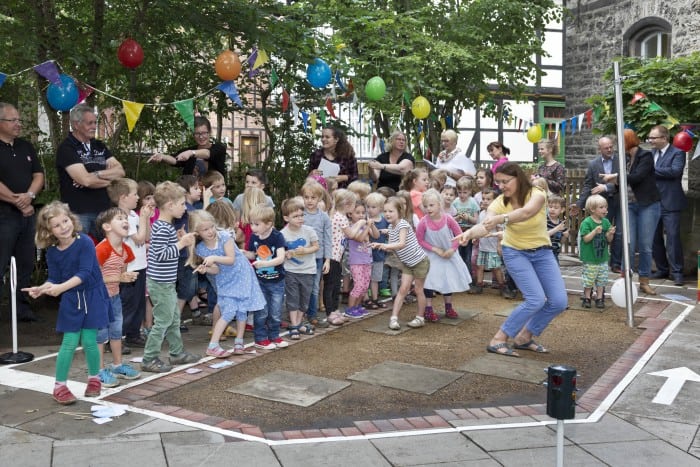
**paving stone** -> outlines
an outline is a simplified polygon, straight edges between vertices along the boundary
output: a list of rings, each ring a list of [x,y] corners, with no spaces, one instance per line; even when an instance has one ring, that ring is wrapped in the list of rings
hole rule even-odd
[[[355,440],[339,443],[317,443],[274,446],[273,449],[280,463],[286,467],[302,467],[331,465],[335,467],[387,467],[392,466],[377,449],[369,441],[361,440]]]
[[[212,432],[200,430],[196,430],[194,431],[187,431],[163,433],[161,436],[162,442],[164,446],[174,445],[183,446],[206,445],[216,444],[225,442],[224,436],[220,434]]]
[[[625,420],[642,429],[656,436],[685,451],[690,449],[698,430],[698,426],[694,424],[687,424],[637,416],[627,415],[629,416],[620,416]],[[695,442],[700,444],[700,439],[695,438]]]
[[[392,464],[397,466],[423,464],[436,464],[443,465],[448,462],[455,462],[460,463],[466,461],[482,460],[489,459],[489,455],[468,439],[457,433],[413,436],[397,438],[373,439],[372,443]]]
[[[597,444],[584,444],[580,446],[607,465],[618,466],[622,465],[673,466],[697,466],[700,462],[697,457],[692,456],[681,450],[661,440],[652,439],[643,441],[617,442],[609,442]]]
[[[38,440],[27,443],[23,442],[19,443],[8,442],[3,439],[0,443],[0,459],[5,466],[20,467],[26,467],[47,466],[51,465],[53,444],[51,440]]]
[[[556,433],[545,426],[535,426],[531,427],[475,430],[462,433],[482,448],[489,452],[503,450],[538,448],[556,446]],[[569,440],[565,440],[565,444],[571,444]]]
[[[281,465],[275,456],[271,448],[263,443],[241,441],[234,443],[225,443],[210,445],[188,445],[168,444],[164,446],[168,467],[189,467],[196,466],[219,467],[244,466],[249,467],[273,467]]]
[[[418,393],[431,394],[444,387],[461,377],[462,373],[391,361],[386,361],[347,377],[348,379]]]
[[[546,448],[520,449],[514,450],[504,450],[490,453],[503,467],[544,467],[557,465],[556,458],[556,447],[548,447]],[[569,467],[575,466],[588,467],[603,466],[608,465],[599,461],[593,456],[577,446],[570,445],[564,447],[564,466]],[[622,463],[613,465],[631,465]]]
[[[166,467],[167,465],[161,442],[157,440],[144,440],[140,441],[130,440],[113,440],[99,440],[99,444],[91,443],[72,443],[64,445],[59,444],[54,446],[53,453],[53,464],[43,464],[46,465],[80,467],[98,465],[102,467],[125,467],[130,459],[138,465],[152,467]]]
[[[304,407],[310,406],[331,395],[336,393],[349,386],[348,382],[315,376],[280,370],[276,370],[260,377],[251,380],[226,390],[233,393],[242,394],[263,399],[276,401]]]
[[[384,321],[380,321],[372,326],[365,329],[366,331],[376,333],[394,336],[413,330],[404,323],[402,323],[400,330],[393,330],[388,328],[388,322]]]
[[[438,323],[441,324],[455,326],[459,325],[464,322],[473,319],[481,313],[477,311],[466,311],[458,310],[459,318],[455,319],[450,319],[443,316]]]
[[[652,440],[654,436],[639,428],[613,415],[606,415],[599,421],[595,423],[571,424],[565,424],[565,437],[577,444],[618,442],[646,440]],[[550,430],[556,430],[556,425],[550,425]]]
[[[53,439],[34,434],[23,430],[2,426],[0,424],[0,445],[11,444],[39,443],[42,442],[53,442]],[[3,459],[1,455],[0,459]]]
[[[528,351],[519,351],[521,356],[526,355],[522,358],[515,358],[507,357],[491,354],[487,354],[469,361],[460,367],[458,370],[468,372],[493,376],[536,384],[540,384],[546,380],[546,374],[543,370],[552,364],[545,362],[526,358]]]

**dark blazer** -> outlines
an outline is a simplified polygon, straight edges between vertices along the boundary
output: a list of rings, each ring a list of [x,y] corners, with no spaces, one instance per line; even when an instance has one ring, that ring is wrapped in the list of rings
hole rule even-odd
[[[594,159],[589,162],[582,189],[578,200],[575,204],[582,210],[584,210],[586,201],[591,194],[591,190],[599,183],[603,183],[598,174],[604,173],[602,157],[599,153]],[[614,200],[619,199],[619,191],[617,185],[613,183],[607,183],[607,189],[606,196],[609,205],[612,205]],[[619,173],[619,161],[616,153],[612,158],[612,173]]]
[[[661,200],[654,176],[654,164],[652,152],[639,148],[632,164],[627,171],[627,181],[635,197],[638,204],[645,206]],[[627,154],[627,159],[629,163],[630,155]]]
[[[679,211],[687,208],[687,200],[681,184],[682,177],[686,162],[686,153],[675,147],[670,145],[664,154],[659,157],[655,166],[656,184],[661,197],[662,208],[667,211]]]

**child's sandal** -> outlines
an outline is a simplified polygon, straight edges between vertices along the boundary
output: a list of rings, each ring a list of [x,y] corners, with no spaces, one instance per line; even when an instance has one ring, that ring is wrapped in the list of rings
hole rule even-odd
[[[363,303],[364,308],[370,310],[368,309],[374,310],[378,310],[380,307],[377,301],[373,300],[368,300]]]
[[[299,326],[289,326],[288,329],[289,334],[289,338],[292,340],[298,340],[301,338],[299,328]]]
[[[314,328],[311,324],[307,323],[305,323],[298,326],[298,330],[300,334],[309,335],[313,335],[314,333]]]

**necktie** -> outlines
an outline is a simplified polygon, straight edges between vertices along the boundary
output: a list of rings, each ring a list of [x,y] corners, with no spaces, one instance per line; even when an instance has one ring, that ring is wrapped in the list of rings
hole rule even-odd
[[[656,149],[655,160],[655,165],[658,165],[660,162],[662,155],[662,154],[661,150]]]

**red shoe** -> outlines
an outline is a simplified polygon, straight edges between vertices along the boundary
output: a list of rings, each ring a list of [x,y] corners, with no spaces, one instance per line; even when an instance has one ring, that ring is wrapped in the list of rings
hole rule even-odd
[[[445,311],[445,317],[451,319],[455,319],[459,318],[459,316],[452,306],[446,306]]]
[[[96,397],[100,396],[101,390],[101,383],[99,378],[89,378],[87,386],[85,392],[85,397]]]
[[[64,385],[53,389],[53,397],[56,402],[62,405],[69,405],[75,403],[76,399],[67,386]]]
[[[248,332],[253,332],[254,328],[253,325],[247,324],[245,326],[245,331]]]
[[[426,307],[425,310],[424,317],[425,321],[433,322],[434,323],[439,321],[439,316],[434,312],[432,307]]]

